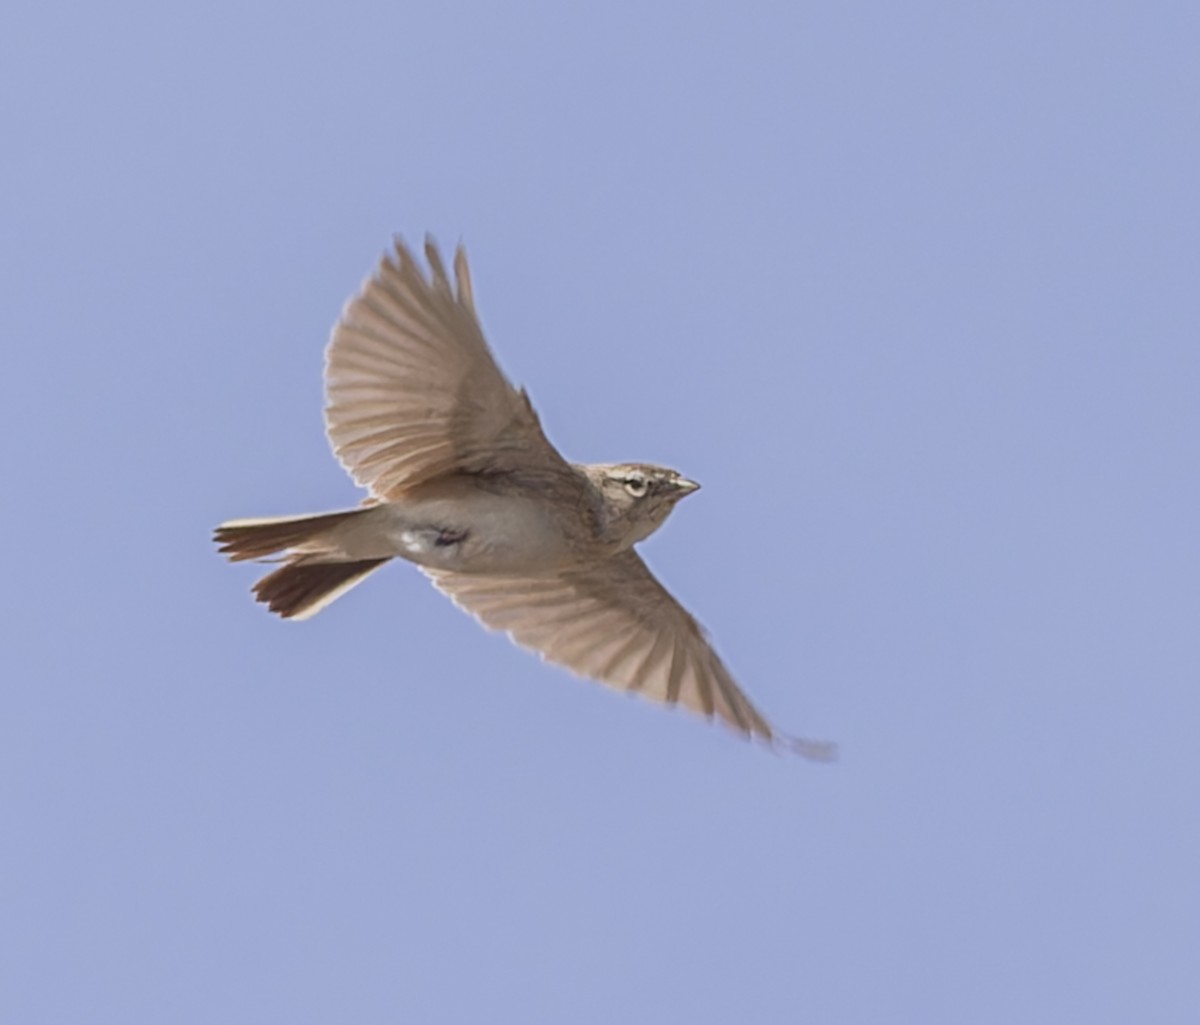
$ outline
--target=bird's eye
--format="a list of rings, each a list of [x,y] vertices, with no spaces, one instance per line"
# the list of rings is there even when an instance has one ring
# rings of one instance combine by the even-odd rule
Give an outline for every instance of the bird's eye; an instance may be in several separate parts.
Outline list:
[[[638,474],[634,474],[625,478],[624,483],[627,491],[634,497],[643,497],[646,493],[648,489],[648,482],[644,475]]]

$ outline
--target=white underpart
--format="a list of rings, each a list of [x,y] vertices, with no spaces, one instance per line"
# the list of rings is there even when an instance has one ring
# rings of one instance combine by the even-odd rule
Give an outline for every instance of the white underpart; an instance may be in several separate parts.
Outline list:
[[[435,528],[423,528],[413,529],[403,529],[399,536],[400,542],[405,551],[414,556],[426,555],[433,551],[436,546],[436,542],[441,532]]]

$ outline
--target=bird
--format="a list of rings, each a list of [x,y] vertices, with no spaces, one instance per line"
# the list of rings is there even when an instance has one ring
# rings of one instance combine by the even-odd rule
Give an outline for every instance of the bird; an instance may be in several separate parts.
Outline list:
[[[476,309],[466,252],[460,243],[455,252],[453,282],[434,240],[426,236],[424,270],[402,238],[396,238],[356,295],[347,302],[331,336],[325,355],[325,430],[337,460],[368,495],[358,508],[310,515],[228,520],[213,532],[219,551],[233,561],[255,560],[282,563],[253,585],[255,598],[284,619],[307,620],[394,558],[413,563],[453,602],[485,625],[575,674],[669,705],[682,706],[774,748],[822,762],[834,758],[835,745],[780,733],[741,691],[698,622],[655,577],[634,547],[660,527],[681,500],[700,486],[673,469],[648,463],[580,464],[568,462],[547,438],[528,393],[511,385],[486,342]]]

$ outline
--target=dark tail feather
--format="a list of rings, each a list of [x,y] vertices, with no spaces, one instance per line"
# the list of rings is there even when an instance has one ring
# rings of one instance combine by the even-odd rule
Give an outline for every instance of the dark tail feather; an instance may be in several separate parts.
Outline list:
[[[256,598],[284,618],[305,619],[315,614],[364,579],[372,572],[389,560],[385,558],[351,562],[333,562],[305,561],[306,557],[300,556],[298,560],[276,570],[259,580],[253,587]]]
[[[346,560],[339,557],[336,528],[351,518],[370,513],[369,508],[297,517],[266,518],[229,521],[217,527],[214,536],[220,551],[234,561],[258,559],[284,552],[285,564],[257,582],[253,589],[257,599],[285,618],[303,619],[313,615],[358,583],[389,559]]]
[[[361,508],[346,511],[298,517],[265,518],[228,521],[215,529],[214,538],[221,552],[229,557],[231,561],[242,561],[260,558],[280,552],[312,540],[322,532],[366,511]]]

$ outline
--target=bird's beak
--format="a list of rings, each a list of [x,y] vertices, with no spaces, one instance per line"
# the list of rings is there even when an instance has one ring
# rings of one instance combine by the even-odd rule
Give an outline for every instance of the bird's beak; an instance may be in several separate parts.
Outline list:
[[[674,486],[679,493],[681,497],[685,496],[700,489],[701,485],[694,481],[680,477],[674,481]]]

